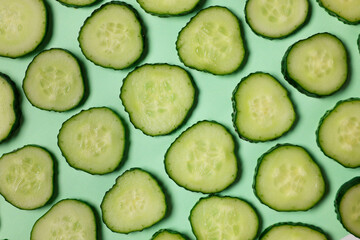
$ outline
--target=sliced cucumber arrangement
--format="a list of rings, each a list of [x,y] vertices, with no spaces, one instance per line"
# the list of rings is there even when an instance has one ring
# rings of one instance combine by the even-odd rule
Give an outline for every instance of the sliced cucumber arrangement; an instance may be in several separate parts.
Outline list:
[[[278,144],[262,155],[259,159],[255,174],[253,187],[256,195],[261,202],[273,209],[279,211],[304,211],[311,208],[320,201],[325,193],[325,183],[324,178],[320,169],[309,154],[303,147],[294,145],[286,144],[282,145]]]
[[[126,139],[124,126],[119,116],[112,110],[106,107],[96,107],[85,110],[83,110],[63,123],[58,135],[58,144],[62,153],[71,167],[93,174],[105,174],[114,171],[122,161],[124,153]]]
[[[161,229],[152,236],[151,240],[186,240],[187,238],[182,234],[176,231],[167,229]]]
[[[238,198],[228,196],[224,197],[214,195],[209,197],[201,198],[192,209],[189,218],[193,232],[197,240],[220,239],[254,240],[257,235],[260,223],[259,218],[254,208],[247,202]]]
[[[0,194],[10,203],[14,206],[21,209],[35,209],[44,206],[50,199],[53,193],[54,163],[52,155],[48,151],[41,147],[33,145],[28,145],[9,153],[2,155],[0,159]]]
[[[334,108],[326,112],[322,118],[321,118],[317,132],[317,141],[318,145],[324,153],[324,154],[340,163],[342,166],[353,168],[360,167],[360,98],[349,98],[351,99],[342,100],[337,103]]]
[[[165,169],[170,178],[176,182],[180,186],[192,191],[207,193],[213,193],[222,191],[234,182],[238,174],[237,158],[234,150],[235,144],[232,136],[226,128],[217,122],[205,121],[200,121],[183,132],[171,145],[167,151],[165,157]]]
[[[331,95],[339,90],[347,80],[348,76],[348,54],[341,40],[334,35],[327,33],[318,33],[306,39],[300,40],[288,48],[283,58],[282,71],[284,76],[287,81],[294,86],[301,92],[311,96],[319,97]]]
[[[94,11],[85,21],[79,33],[78,40],[82,51],[86,58],[93,62],[95,64],[103,67],[117,69],[123,69],[132,65],[142,56],[144,49],[144,31],[138,15],[134,8],[124,2],[118,1],[112,1],[102,5],[102,6]]]
[[[348,1],[340,0],[317,0],[318,3],[330,14],[337,17],[339,19],[345,23],[354,25],[360,23],[360,5],[358,0],[346,0]]]
[[[74,7],[82,7],[89,6],[99,1],[100,0],[56,0],[59,2],[67,6]]]
[[[272,140],[280,137],[290,130],[296,119],[296,115],[293,104],[286,89],[272,76],[267,73],[257,72],[249,75],[242,79],[233,93],[233,121],[236,129],[240,136],[245,139],[252,142],[260,142]]]
[[[147,64],[141,66],[130,72],[124,80],[121,90],[120,97],[125,108],[129,115],[130,119],[134,126],[142,131],[146,134],[152,136],[169,134],[180,126],[188,115],[194,103],[195,93],[195,88],[192,80],[189,74],[183,69],[175,65],[163,64]]]
[[[20,116],[20,109],[19,98],[17,90],[14,83],[7,75],[0,73],[0,131],[0,143],[10,138],[16,129],[18,128]]]
[[[347,231],[348,231],[356,237],[360,238],[360,220],[359,222],[360,216],[360,177],[355,177],[343,184],[339,189],[336,196],[335,205],[336,212],[339,220]]]
[[[175,1],[171,0],[136,0],[143,9],[147,12],[151,14],[162,16],[184,15],[194,10],[194,8],[198,5],[201,0],[179,0]]]
[[[38,240],[61,239],[93,240],[97,239],[96,219],[92,208],[86,203],[79,200],[71,199],[65,199],[58,202],[53,206],[41,217],[36,221],[32,229],[30,240]]]
[[[37,48],[43,40],[47,31],[47,10],[43,1],[44,0],[2,0],[0,3],[0,14],[1,18],[0,23],[0,56],[15,58],[23,56],[31,52]]]
[[[213,74],[222,75],[229,74],[240,68],[245,58],[246,52],[242,36],[242,32],[238,18],[227,8],[218,6],[213,6],[202,10],[193,17],[179,33],[176,43],[176,47],[181,61],[187,66],[202,71],[209,72]]]
[[[245,14],[246,20],[249,25],[254,32],[262,37],[274,39],[275,38],[283,38],[293,33],[302,27],[305,23],[309,15],[309,4],[308,0],[299,0],[295,1],[281,0],[272,1],[274,0],[247,0],[245,7]]]
[[[164,192],[155,178],[151,174],[144,170],[138,168],[134,168],[127,171],[117,178],[115,185],[106,193],[101,204],[101,208],[103,220],[109,229],[115,232],[124,233],[128,233],[136,231],[140,231],[153,225],[163,219],[167,211],[167,204]]]
[[[46,110],[62,112],[72,109],[79,105],[83,98],[85,90],[83,76],[78,61],[69,51],[63,49],[53,48],[55,49],[46,50],[37,55],[28,66],[25,77],[23,81],[23,89],[27,98],[35,107]]]
[[[266,228],[260,235],[259,240],[316,240],[328,240],[326,234],[319,228],[313,225],[297,222],[299,223],[287,222],[281,222],[272,225]]]

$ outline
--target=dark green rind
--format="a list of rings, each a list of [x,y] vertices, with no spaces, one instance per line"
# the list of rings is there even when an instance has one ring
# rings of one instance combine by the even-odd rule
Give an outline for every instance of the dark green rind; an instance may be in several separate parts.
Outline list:
[[[308,208],[304,209],[294,210],[280,210],[273,207],[267,203],[263,201],[259,195],[257,194],[256,185],[256,177],[257,179],[259,169],[263,159],[265,157],[272,152],[280,147],[287,146],[293,147],[293,146],[302,148],[310,156],[312,160],[318,167],[321,173],[323,174],[319,166],[314,160],[310,153],[303,147],[301,146],[288,143],[284,143],[286,144],[277,144],[264,153],[258,158],[254,176],[253,178],[253,182],[252,186],[254,194],[259,201],[263,204],[274,210],[278,212],[300,212],[307,211],[313,208],[316,204],[322,200],[325,194],[326,190],[326,184],[324,184],[325,188],[324,186],[323,192],[319,199],[316,201],[314,201],[314,204]],[[325,183],[324,175],[323,179]]]
[[[74,4],[67,3],[62,1],[63,0],[55,0],[57,1],[61,4],[67,7],[79,8],[88,7],[92,6],[96,4],[100,1],[102,0],[91,0],[89,3],[81,5],[77,4],[74,3]]]
[[[64,201],[69,201],[67,200],[76,201],[78,203],[82,204],[82,205],[87,207],[92,212],[95,226],[96,231],[94,233],[95,236],[97,236],[97,227],[98,227],[96,223],[96,219],[94,211],[92,207],[90,207],[90,205],[84,201],[76,199],[62,199],[56,203],[43,215],[37,220],[36,221],[33,226],[30,235],[30,240],[36,240],[38,239],[34,239],[33,234],[34,228],[37,222],[48,214],[51,210],[54,207],[58,204]],[[94,237],[95,239],[98,237]]]
[[[185,11],[174,14],[162,12],[154,12],[146,10],[139,2],[140,1],[136,0],[140,7],[147,13],[154,16],[162,17],[167,18],[165,17],[170,17],[183,16],[188,14],[192,12],[202,4],[206,0],[198,0],[196,4],[190,9],[187,11]]]
[[[101,211],[103,211],[103,202],[106,197],[107,193],[115,186],[117,181],[127,172],[135,170],[139,170],[149,175],[157,184],[161,190],[163,194],[163,198],[165,205],[165,210],[163,216],[158,219],[159,220],[154,222],[150,225],[141,227],[135,230],[133,230],[129,232],[121,232],[117,231],[109,226],[106,222],[102,214],[102,220],[105,225],[113,232],[117,233],[128,234],[134,232],[140,232],[153,226],[160,222],[165,218],[168,213],[169,210],[167,198],[163,187],[161,186],[160,182],[156,179],[154,175],[153,175],[149,172],[144,170],[144,169],[138,167],[134,167],[134,168],[129,169],[124,172],[115,180],[115,184],[106,192],[100,205]]]
[[[306,17],[303,22],[294,28],[293,31],[290,32],[284,35],[282,35],[278,37],[273,37],[265,35],[259,32],[254,29],[253,28],[249,22],[248,17],[247,10],[248,2],[251,0],[247,0],[245,4],[244,12],[245,18],[245,20],[247,24],[250,28],[256,35],[261,37],[265,39],[273,40],[280,39],[278,40],[283,39],[292,35],[298,32],[299,31],[309,22],[311,14],[311,5],[308,0],[307,0],[308,4],[308,13]]]
[[[359,52],[360,54],[360,33],[357,40],[357,43]]]
[[[20,104],[20,95],[15,84],[10,78],[9,76],[1,72],[0,73],[0,77],[4,79],[11,87],[13,91],[14,100],[12,104],[13,104],[13,110],[15,114],[15,121],[12,126],[12,127],[5,138],[1,139],[0,140],[0,144],[4,142],[9,140],[15,133],[18,129],[19,129],[22,116]]]
[[[319,134],[320,129],[323,122],[337,107],[343,103],[354,101],[360,101],[360,98],[354,97],[352,98],[350,98],[343,100],[338,101],[333,108],[325,112],[325,113],[321,118],[318,125],[316,132],[315,131],[316,137],[316,141],[318,146],[323,153],[323,154],[337,162],[341,165],[347,168],[355,168],[360,167],[360,165],[358,166],[353,166],[353,167],[342,164],[341,161],[340,161],[329,155],[328,155],[322,147],[320,143]]]
[[[105,3],[98,8],[94,10],[91,14],[84,22],[80,29],[79,34],[77,39],[80,47],[81,51],[85,57],[87,59],[91,62],[98,66],[115,70],[121,70],[129,68],[132,66],[136,65],[144,56],[147,50],[146,47],[146,39],[145,26],[140,16],[135,8],[126,2],[114,0],[109,2]],[[142,43],[142,52],[138,58],[133,61],[133,62],[122,68],[116,68],[109,66],[103,65],[89,58],[88,57],[85,53],[85,52],[81,46],[80,41],[81,34],[83,26],[85,26],[89,20],[93,16],[99,11],[101,11],[104,7],[108,5],[112,5],[112,4],[124,6],[131,10],[134,14],[138,22],[141,29]]]
[[[152,64],[148,63],[140,66],[136,66],[135,69],[130,72],[123,80],[124,83],[133,72],[135,72],[142,67],[147,66],[153,66],[164,65],[178,67],[185,71],[187,74],[190,80],[191,84],[194,89],[194,94],[193,98],[194,100],[192,105],[188,110],[187,114],[184,117],[180,122],[179,124],[169,131],[161,134],[152,134],[140,128],[134,124],[132,119],[131,114],[126,108],[123,103],[122,92],[123,86],[124,84],[121,86],[120,91],[120,96],[119,96],[122,102],[122,104],[126,112],[128,113],[130,121],[135,128],[140,130],[146,135],[154,137],[157,136],[161,136],[168,135],[172,133],[181,127],[186,121],[190,116],[195,107],[196,103],[196,100],[198,92],[194,81],[193,78],[188,71],[187,71],[183,68],[179,66],[165,63],[156,63]]]
[[[119,161],[117,165],[113,168],[115,169],[111,169],[105,172],[95,172],[86,171],[82,169],[72,165],[70,163],[68,160],[68,156],[62,151],[60,144],[59,137],[62,127],[68,122],[78,115],[83,112],[90,111],[94,109],[105,109],[109,110],[119,119],[123,126],[125,132],[125,126],[124,123],[118,114],[113,110],[107,107],[91,107],[91,108],[84,110],[82,110],[78,113],[74,115],[65,121],[62,125],[57,136],[57,144],[59,148],[61,151],[62,155],[66,160],[69,165],[70,166],[75,169],[81,171],[86,172],[92,175],[102,175],[110,173],[114,171],[118,168],[120,167],[123,162],[127,144],[128,144],[127,134],[125,133],[125,139],[123,148],[122,157]]]
[[[172,178],[171,177],[166,167],[167,157],[167,155],[170,149],[175,142],[177,142],[178,139],[181,139],[182,135],[187,131],[197,126],[197,124],[204,122],[207,122],[215,124],[220,126],[223,127],[224,130],[230,134],[233,139],[234,145],[234,155],[236,155],[235,152],[235,147],[236,143],[233,137],[233,136],[227,128],[221,124],[215,121],[211,120],[203,120],[199,121],[182,132],[171,144],[168,148],[165,154],[164,160],[164,164],[166,173],[170,179],[172,179],[178,186],[183,188],[189,191],[193,192],[197,192],[207,194],[213,194],[218,193],[228,188],[232,185],[233,185],[237,178],[239,174],[239,168],[238,159],[236,156],[237,162],[237,170],[234,176],[233,175],[233,180],[226,186],[223,188],[213,192],[199,191],[194,190],[181,185]]]
[[[195,236],[197,237],[197,236],[192,223],[191,221],[191,217],[196,206],[203,201],[212,198],[219,198],[224,199],[228,198],[233,199],[237,199],[245,203],[252,208],[257,217],[258,223],[258,229],[256,235],[251,239],[248,240],[252,240],[254,239],[259,235],[261,227],[262,222],[259,214],[252,204],[249,202],[243,199],[238,197],[226,196],[221,196],[216,194],[214,195],[210,195],[200,198],[191,209],[190,214],[188,218],[189,221],[191,226],[191,229]]]
[[[260,234],[259,239],[260,240],[270,231],[274,228],[276,227],[283,226],[287,226],[291,227],[294,226],[298,226],[305,227],[313,231],[319,232],[319,233],[323,234],[326,239],[329,239],[328,235],[320,228],[314,225],[301,222],[279,222],[269,226]]]
[[[330,96],[340,91],[346,84],[349,79],[349,72],[350,68],[349,63],[349,55],[343,43],[339,38],[334,35],[330,33],[325,32],[323,33],[318,33],[311,36],[307,38],[299,40],[291,45],[286,51],[281,61],[281,70],[282,74],[287,82],[300,92],[310,97],[320,98]],[[336,38],[343,46],[347,56],[347,75],[342,85],[327,94],[319,94],[311,92],[303,88],[299,82],[295,79],[293,79],[287,70],[287,58],[289,54],[292,49],[297,43],[301,43],[319,34],[328,34]]]
[[[336,13],[331,10],[327,8],[322,4],[321,0],[316,0],[316,1],[319,5],[321,7],[327,12],[330,16],[335,17],[340,21],[346,24],[353,25],[355,25],[360,24],[360,20],[358,21],[352,22],[354,21],[350,21]]]
[[[334,203],[335,210],[337,217],[341,224],[348,232],[353,234],[357,237],[360,238],[360,235],[356,235],[349,230],[345,225],[342,220],[342,218],[340,214],[340,210],[339,208],[342,198],[348,190],[352,187],[360,184],[360,175],[349,180],[341,185],[336,194],[335,200]]]
[[[75,56],[75,55],[68,50],[61,48],[52,48],[50,49],[41,51],[41,52],[37,54],[29,64],[26,70],[24,80],[23,78],[23,83],[22,85],[23,91],[27,99],[31,104],[33,106],[39,109],[48,111],[57,112],[64,112],[72,110],[76,108],[80,105],[82,104],[85,99],[85,92],[86,86],[84,78],[84,72],[81,66],[80,65],[79,61]],[[65,52],[73,57],[76,62],[81,74],[82,82],[84,89],[82,96],[78,103],[74,105],[74,106],[64,110],[59,111],[54,109],[40,108],[42,107],[38,106],[32,102],[30,100],[28,97],[24,88],[24,82],[26,81],[26,77],[28,73],[29,68],[31,64],[36,58],[37,57],[43,53],[46,52],[52,51],[53,50],[60,50]]]
[[[243,67],[247,60],[249,53],[248,49],[247,48],[244,36],[244,32],[240,19],[231,11],[226,7],[216,5],[201,10],[194,16],[190,19],[186,25],[182,28],[178,34],[177,39],[175,43],[178,57],[181,62],[186,66],[192,69],[202,72],[209,73],[213,75],[223,76],[225,75],[229,75],[235,73]],[[178,40],[183,30],[183,29],[187,28],[189,23],[198,16],[200,12],[204,11],[209,8],[213,8],[211,7],[223,8],[229,10],[229,14],[230,13],[237,19],[239,24],[240,34],[239,38],[241,38],[243,43],[244,53],[244,55],[242,61],[238,64],[237,68],[233,69],[233,70],[226,73],[220,73],[204,69],[199,69],[192,66],[186,64],[179,54]]]
[[[287,129],[285,131],[278,135],[276,135],[272,138],[262,139],[264,140],[253,139],[241,134],[237,126],[236,125],[236,121],[238,110],[237,112],[236,106],[236,102],[235,95],[239,88],[242,82],[246,81],[252,74],[261,73],[268,74],[264,72],[254,72],[242,78],[232,93],[232,100],[231,98],[233,110],[231,117],[232,117],[233,128],[234,127],[239,137],[242,139],[252,143],[257,143],[270,141],[275,140],[285,135],[291,130],[292,130],[298,120],[298,117],[296,113],[294,104],[292,100],[290,98],[290,94],[288,90],[278,81],[278,82],[285,91],[286,89],[287,94],[287,98],[289,99],[293,106],[294,112],[295,115],[293,124]],[[271,76],[275,79],[277,79],[275,77]]]
[[[52,181],[53,183],[52,192],[47,200],[43,202],[43,204],[33,208],[23,208],[19,206],[16,205],[10,201],[1,193],[0,194],[1,195],[5,198],[4,199],[12,205],[19,209],[24,210],[32,210],[40,208],[46,205],[52,198],[54,194],[54,180],[55,182],[54,176],[55,174],[53,170],[53,177]],[[16,149],[10,152],[3,154],[0,158],[0,162],[2,157],[16,152],[28,146],[39,148],[45,151],[49,156],[52,161],[52,167],[54,171],[54,164],[55,160],[52,154],[45,148],[41,146],[32,144],[27,144],[29,145],[24,145],[23,147]]]
[[[185,240],[189,240],[186,236],[179,232],[174,230],[168,229],[160,229],[160,230],[153,234],[153,237],[152,235],[151,240],[156,240],[156,237],[160,234],[164,232],[167,232],[178,236]]]

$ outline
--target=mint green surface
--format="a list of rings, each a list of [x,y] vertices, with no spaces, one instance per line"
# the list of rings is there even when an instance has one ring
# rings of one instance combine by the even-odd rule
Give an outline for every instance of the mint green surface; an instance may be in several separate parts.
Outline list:
[[[77,38],[80,27],[92,11],[109,0],[100,2],[90,7],[77,9],[65,6],[54,0],[45,0],[50,11],[50,30],[47,41],[40,50],[54,48],[63,48],[72,52],[83,63],[89,85],[89,95],[84,104],[73,110],[63,113],[50,112],[34,108],[26,98],[21,88],[26,68],[38,51],[18,59],[0,57],[0,71],[8,75],[16,84],[20,92],[23,117],[19,130],[10,140],[0,144],[0,155],[29,144],[39,144],[54,154],[57,162],[56,189],[55,195],[48,205],[36,210],[19,210],[0,197],[0,239],[18,240],[29,239],[32,226],[50,207],[61,199],[72,198],[83,200],[93,206],[97,213],[99,221],[99,235],[102,240],[125,239],[147,240],[161,228],[169,228],[185,234],[191,239],[195,239],[188,220],[190,211],[199,198],[207,195],[188,191],[178,186],[166,175],[163,163],[165,152],[178,135],[188,127],[201,120],[214,120],[226,126],[234,136],[238,147],[237,153],[241,166],[240,176],[237,182],[219,194],[239,197],[248,201],[256,208],[262,220],[261,231],[273,223],[285,221],[303,222],[321,227],[334,240],[340,239],[348,235],[336,218],[333,203],[337,189],[346,181],[360,174],[360,169],[347,169],[324,155],[316,144],[315,132],[319,121],[323,114],[334,106],[337,101],[351,97],[360,97],[360,55],[357,44],[360,29],[360,25],[347,25],[330,15],[313,0],[310,0],[312,12],[309,22],[295,34],[280,40],[271,40],[262,38],[254,34],[245,22],[244,12],[245,0],[207,0],[201,9],[212,5],[219,5],[227,7],[237,15],[242,23],[245,39],[249,52],[249,56],[243,68],[235,73],[227,76],[217,76],[186,68],[191,74],[199,91],[198,102],[191,116],[181,128],[167,136],[151,137],[145,135],[131,124],[119,98],[122,80],[133,68],[117,71],[96,66],[83,56],[78,45]],[[309,151],[321,167],[327,180],[328,190],[323,200],[312,209],[306,212],[277,212],[260,203],[253,193],[252,187],[254,171],[257,160],[262,154],[277,143],[288,143],[301,145]],[[67,164],[57,145],[57,135],[62,123],[80,110],[100,106],[107,106],[119,113],[128,128],[130,143],[124,164],[114,172],[103,176],[92,175],[72,168]],[[289,90],[299,116],[298,122],[288,134],[275,141],[264,143],[250,143],[240,139],[233,128],[231,116],[232,112],[231,96],[235,87],[242,78],[255,71],[263,71],[272,74]],[[320,32],[331,32],[342,40],[349,51],[351,72],[348,84],[339,92],[332,96],[320,99],[312,98],[300,93],[285,81],[281,73],[281,60],[287,48],[295,42]],[[139,167],[152,173],[160,180],[169,196],[170,211],[167,218],[152,227],[140,232],[125,234],[111,232],[101,221],[100,204],[105,193],[114,184],[117,177],[132,167]],[[185,67],[179,60],[175,47],[176,35],[196,12],[184,16],[165,18],[149,15],[142,10],[135,0],[125,0],[136,9],[144,22],[147,30],[148,52],[139,64],[152,63],[167,63]]]

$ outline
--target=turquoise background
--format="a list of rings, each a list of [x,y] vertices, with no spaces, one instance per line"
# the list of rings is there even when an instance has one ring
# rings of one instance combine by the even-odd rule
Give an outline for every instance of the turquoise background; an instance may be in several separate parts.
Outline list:
[[[29,239],[31,229],[36,220],[44,214],[50,207],[61,199],[74,198],[83,200],[95,208],[99,221],[100,239],[112,240],[117,239],[150,239],[155,232],[163,228],[169,228],[186,234],[190,239],[194,239],[188,219],[191,208],[202,197],[207,195],[188,191],[176,185],[165,173],[163,162],[166,150],[179,134],[187,128],[200,120],[214,120],[226,126],[235,137],[238,148],[237,154],[241,164],[241,175],[237,182],[219,194],[239,197],[248,201],[256,208],[262,221],[261,230],[274,223],[285,221],[303,222],[321,227],[334,240],[341,239],[348,234],[336,218],[333,203],[336,192],[340,185],[360,173],[359,169],[347,169],[324,155],[316,145],[315,131],[323,114],[334,106],[337,101],[353,97],[360,97],[360,56],[357,44],[357,39],[360,33],[360,25],[347,25],[330,15],[314,0],[310,0],[311,14],[309,22],[297,32],[289,37],[279,40],[264,39],[254,34],[246,23],[244,16],[245,0],[207,0],[201,8],[216,5],[228,7],[241,21],[247,46],[249,51],[249,56],[243,68],[233,74],[226,76],[218,76],[186,68],[193,77],[199,93],[197,104],[189,119],[178,130],[167,136],[152,137],[147,136],[132,126],[119,98],[123,78],[134,68],[119,70],[106,69],[93,64],[82,55],[77,40],[79,30],[85,19],[102,4],[109,1],[102,1],[90,7],[77,9],[65,6],[54,0],[45,0],[50,11],[50,29],[47,40],[39,50],[21,58],[15,59],[0,57],[0,71],[8,75],[16,84],[20,92],[23,121],[17,133],[8,141],[0,144],[0,155],[29,144],[35,144],[45,147],[55,156],[57,165],[56,196],[45,206],[36,210],[19,210],[0,197],[0,239],[6,238],[12,240]],[[328,190],[323,200],[310,210],[305,212],[277,212],[260,203],[254,195],[252,185],[255,166],[260,155],[278,143],[288,143],[301,145],[309,151],[323,170],[328,183]],[[57,145],[57,135],[62,123],[80,110],[99,106],[107,106],[116,111],[122,118],[129,132],[129,147],[127,156],[121,168],[112,173],[101,176],[95,176],[73,169],[66,163]],[[233,91],[242,78],[255,71],[268,72],[278,79],[289,91],[299,116],[296,126],[286,135],[275,141],[263,143],[250,143],[240,139],[233,128],[231,119],[232,109],[231,97]],[[320,32],[329,32],[339,37],[347,47],[350,57],[350,66],[351,72],[349,82],[343,90],[329,97],[319,99],[310,97],[300,93],[285,81],[281,73],[281,60],[287,48],[297,41]],[[140,167],[155,175],[161,182],[170,197],[171,210],[167,218],[152,227],[140,232],[125,234],[111,232],[101,221],[100,204],[105,193],[115,183],[115,179],[125,171],[134,167]],[[65,113],[48,112],[33,107],[26,98],[21,88],[26,68],[35,55],[41,50],[57,47],[69,50],[77,57],[84,66],[89,86],[89,96],[80,107]],[[178,33],[196,12],[183,16],[162,18],[145,13],[135,0],[124,0],[137,10],[146,27],[149,50],[139,64],[152,63],[169,63],[184,67],[177,55],[175,44]]]

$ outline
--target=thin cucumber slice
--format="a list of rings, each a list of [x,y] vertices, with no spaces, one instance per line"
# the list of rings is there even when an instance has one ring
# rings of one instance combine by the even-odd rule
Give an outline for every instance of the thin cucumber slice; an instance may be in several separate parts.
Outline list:
[[[245,13],[246,21],[254,32],[262,37],[274,39],[283,38],[290,35],[301,28],[306,22],[308,18],[310,9],[308,0],[298,0],[294,1],[284,0],[247,0],[245,8]]]
[[[339,189],[336,196],[335,203],[335,209],[339,220],[345,229],[355,236],[360,238],[360,220],[359,222],[360,216],[360,177],[354,177],[348,181],[343,184]]]
[[[208,197],[202,198],[198,201],[192,209],[189,218],[193,232],[198,240],[219,239],[253,240],[257,236],[260,223],[258,215],[253,207],[245,201],[238,198],[228,196],[224,197],[213,195]]]
[[[27,145],[12,152],[4,154],[0,159],[0,194],[10,203],[16,207],[22,209],[35,209],[44,206],[50,199],[53,193],[53,185],[54,165],[52,155],[45,149],[41,147],[33,145]]]
[[[43,40],[47,31],[47,10],[44,4],[43,0],[2,0],[0,3],[0,56],[15,58],[23,56],[31,52],[37,48]]]
[[[286,80],[301,92],[309,96],[318,97],[327,96],[339,91],[348,79],[348,54],[342,41],[334,35],[327,33],[318,33],[306,39],[301,40],[289,47],[284,56],[282,62],[282,71]]]
[[[57,1],[66,6],[78,8],[79,7],[84,7],[89,6],[96,3],[97,2],[101,0],[57,0]]]
[[[316,133],[318,145],[325,155],[335,160],[342,165],[346,167],[353,168],[360,167],[360,98],[349,98],[351,99],[342,100],[337,103],[334,108],[326,112],[321,119]]]
[[[101,209],[104,223],[106,224],[108,228],[115,232],[124,233],[128,233],[142,230],[151,226],[163,219],[167,211],[167,205],[164,192],[155,178],[148,172],[138,168],[134,168],[127,171],[117,178],[115,185],[106,193],[101,204]]]
[[[79,200],[71,199],[66,199],[58,202],[53,206],[41,217],[36,221],[32,229],[30,240],[39,240],[60,239],[93,240],[97,240],[96,221],[94,213],[91,207],[86,203]]]
[[[33,106],[45,110],[63,112],[74,108],[79,105],[83,98],[85,90],[83,76],[78,61],[69,51],[62,49],[55,48],[53,49],[43,51],[36,56],[28,66],[25,77],[23,81],[23,89],[26,96]]]
[[[233,119],[234,125],[241,138],[253,142],[258,142],[269,141],[280,137],[290,130],[296,119],[296,115],[293,104],[286,89],[272,76],[267,73],[257,72],[249,75],[241,80],[241,81],[237,86],[233,94]]]
[[[255,174],[253,187],[255,194],[262,203],[275,210],[280,211],[304,211],[310,209],[321,200],[325,192],[325,183],[324,178],[320,169],[309,154],[303,147],[289,144],[278,144],[262,155],[259,159]]]
[[[317,0],[317,1],[321,7],[322,6],[330,15],[335,16],[344,23],[353,25],[358,24],[360,23],[360,5],[358,0]]]
[[[183,69],[175,65],[163,64],[147,64],[141,66],[130,72],[124,80],[121,90],[120,97],[125,108],[129,115],[131,121],[137,129],[138,128],[146,134],[153,136],[169,134],[180,126],[188,115],[194,103],[195,93],[195,88],[189,74]]]
[[[171,0],[136,0],[141,7],[143,9],[147,12],[154,15],[163,16],[169,16],[184,15],[194,10],[201,0],[179,0],[175,1]]]
[[[152,236],[151,240],[186,240],[187,238],[182,234],[176,231],[167,229],[162,229],[158,231]]]
[[[82,51],[86,58],[93,62],[95,64],[106,68],[123,69],[131,66],[142,56],[144,49],[144,36],[142,24],[138,15],[134,8],[124,2],[118,1],[113,1],[104,4],[96,10],[85,21],[79,33],[78,40]]]
[[[213,6],[202,10],[193,17],[179,33],[176,43],[176,47],[181,61],[187,66],[198,70],[213,73],[211,74],[223,75],[232,73],[239,69],[245,58],[246,52],[242,35],[242,31],[240,25],[239,20],[228,8],[217,6]]]
[[[260,235],[259,240],[316,240],[328,240],[326,234],[320,228],[313,225],[297,222],[298,223],[288,222],[281,222],[272,225],[266,228]]]
[[[233,137],[227,129],[219,123],[210,121],[200,121],[183,132],[171,145],[167,151],[165,157],[165,169],[170,178],[176,182],[180,186],[191,191],[206,193],[212,193],[219,192],[225,189],[234,182],[238,174],[237,158],[234,151],[235,145]]]
[[[18,93],[14,83],[7,75],[0,73],[0,131],[0,143],[10,138],[19,125],[20,113],[20,109]]]
[[[84,110],[73,116],[63,123],[58,135],[58,144],[62,153],[69,165],[77,169],[93,174],[105,174],[114,171],[119,165],[123,158],[125,147],[125,130],[122,122],[119,116],[112,110],[106,107],[96,107]]]

